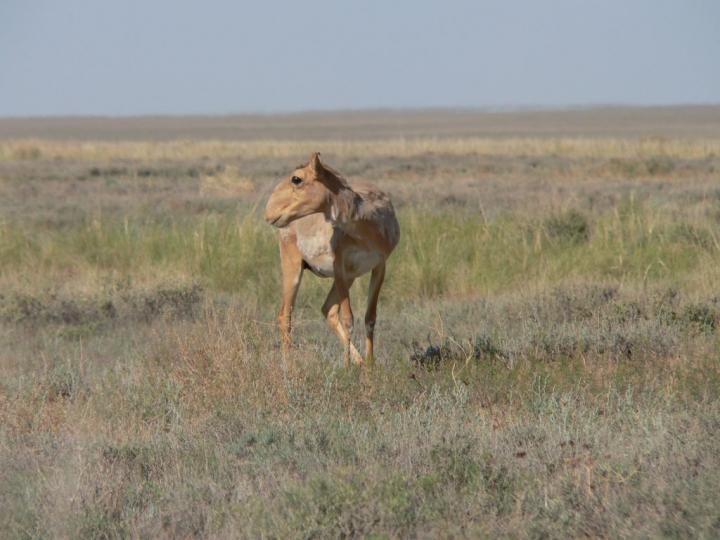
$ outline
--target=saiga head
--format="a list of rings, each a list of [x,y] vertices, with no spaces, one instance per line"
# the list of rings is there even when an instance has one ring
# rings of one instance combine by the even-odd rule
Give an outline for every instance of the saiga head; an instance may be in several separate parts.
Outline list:
[[[311,156],[309,162],[305,165],[296,169],[286,177],[276,186],[267,203],[265,211],[265,221],[277,227],[283,227],[295,220],[314,213],[327,211],[335,179],[334,175],[328,173],[320,162],[319,153],[315,152]]]

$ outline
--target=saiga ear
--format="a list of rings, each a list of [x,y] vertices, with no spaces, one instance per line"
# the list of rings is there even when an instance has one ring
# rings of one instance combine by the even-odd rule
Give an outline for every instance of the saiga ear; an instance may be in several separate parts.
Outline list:
[[[309,162],[309,166],[314,172],[319,173],[323,170],[322,162],[321,164],[320,159],[320,152],[315,152],[311,154]]]

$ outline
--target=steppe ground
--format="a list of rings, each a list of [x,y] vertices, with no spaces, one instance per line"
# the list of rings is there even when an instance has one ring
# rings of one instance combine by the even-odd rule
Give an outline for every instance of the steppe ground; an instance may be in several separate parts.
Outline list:
[[[4,538],[226,537],[273,538],[401,537],[700,537],[720,537],[720,107],[481,113],[476,111],[383,112],[203,118],[0,120],[0,535]],[[351,180],[373,181],[393,195],[403,236],[391,260],[380,302],[377,336],[378,366],[373,370],[343,369],[340,349],[318,310],[331,283],[306,273],[299,296],[291,362],[282,362],[274,320],[280,300],[276,234],[260,218],[271,185],[314,150]],[[355,285],[356,344],[362,344],[365,278]]]

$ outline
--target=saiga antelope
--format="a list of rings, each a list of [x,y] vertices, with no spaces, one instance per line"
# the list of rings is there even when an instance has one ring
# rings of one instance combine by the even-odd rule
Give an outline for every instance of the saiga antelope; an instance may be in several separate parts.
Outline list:
[[[354,183],[352,186],[334,170],[322,164],[318,153],[313,153],[308,163],[297,168],[277,185],[269,198],[265,212],[265,220],[279,229],[279,240],[282,275],[282,304],[278,319],[284,352],[289,350],[292,311],[303,272],[306,268],[321,277],[332,277],[334,281],[322,309],[323,315],[343,345],[345,365],[364,362],[351,340],[353,317],[348,291],[356,278],[371,271],[367,309],[365,317],[366,340],[365,361],[369,364],[374,363],[373,341],[378,298],[385,274],[385,262],[399,241],[399,227],[392,204],[387,194],[369,184]]]

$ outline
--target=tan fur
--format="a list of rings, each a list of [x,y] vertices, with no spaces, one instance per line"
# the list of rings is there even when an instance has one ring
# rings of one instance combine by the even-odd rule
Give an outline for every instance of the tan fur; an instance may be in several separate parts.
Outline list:
[[[351,361],[362,363],[362,358],[351,341],[353,318],[349,297],[349,290],[355,278],[372,271],[365,319],[366,335],[366,360],[369,365],[374,362],[373,342],[378,297],[385,276],[385,262],[399,241],[399,227],[389,196],[372,185],[365,183],[350,184],[335,171],[321,163],[318,153],[314,153],[307,164],[298,167],[276,186],[266,206],[265,219],[279,229],[279,240],[283,281],[283,297],[279,320],[284,352],[288,351],[290,344],[291,318],[293,306],[304,267],[321,277],[333,277],[334,282],[322,309],[328,323],[344,346],[346,365]]]

